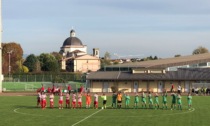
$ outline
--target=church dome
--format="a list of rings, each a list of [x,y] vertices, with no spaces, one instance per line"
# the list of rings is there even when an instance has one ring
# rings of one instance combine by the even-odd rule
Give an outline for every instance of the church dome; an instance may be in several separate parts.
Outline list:
[[[76,37],[75,32],[76,31],[72,30],[70,32],[70,37],[69,37],[64,41],[63,46],[69,46],[74,45],[79,46],[83,45],[80,39]]]
[[[68,38],[64,41],[63,46],[77,45],[80,45],[78,46],[83,45],[80,39],[76,37],[70,37]]]

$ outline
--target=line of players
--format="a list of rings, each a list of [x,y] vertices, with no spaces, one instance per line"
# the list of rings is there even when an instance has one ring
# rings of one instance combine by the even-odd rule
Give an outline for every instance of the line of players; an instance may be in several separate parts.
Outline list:
[[[139,108],[139,104],[140,100],[139,100],[141,97],[142,108],[147,108],[147,98],[148,96],[148,108],[151,109],[160,109],[159,99],[159,94],[157,93],[156,92],[153,97],[153,94],[150,92],[149,91],[147,96],[144,92],[142,92],[140,96],[137,93],[134,97],[134,109]],[[180,93],[171,92],[173,93],[169,94],[172,96],[171,106],[171,110],[177,109],[176,108],[176,102],[177,104],[178,110],[182,110],[182,98]],[[113,92],[112,99],[112,108],[121,108],[122,106],[122,99],[123,95],[119,92],[118,94],[114,93]],[[167,91],[165,91],[161,94],[160,94],[162,97],[162,107],[161,109],[168,109],[167,100],[168,95]],[[130,101],[130,97],[129,94],[125,93],[124,92],[125,104],[125,108],[129,108]],[[192,108],[192,97],[190,93],[188,93],[187,99],[188,105],[188,109],[191,110]],[[154,99],[154,104],[153,102]]]
[[[92,97],[89,93],[85,94],[84,94],[81,92],[77,93],[77,95],[74,91],[71,96],[71,106],[70,103],[70,92],[66,93],[59,92],[59,102],[58,100],[59,105],[59,109],[63,109],[64,94],[65,94],[66,108],[70,108],[70,107],[74,109],[77,108],[82,108],[82,97],[85,96],[86,100],[86,108],[90,108],[92,99]],[[159,100],[159,94],[157,93],[154,94],[154,97],[150,91],[147,96],[144,92],[142,92],[140,96],[137,93],[134,97],[134,108],[139,108],[139,104],[140,100],[139,100],[141,97],[142,108],[147,108],[147,98],[148,96],[148,108],[151,109],[155,108],[156,109],[160,109]],[[130,97],[128,93],[121,94],[123,93],[120,92],[118,93],[113,93],[112,98],[112,108],[122,108],[123,95],[125,99],[125,108],[129,108],[130,102]],[[182,110],[182,98],[180,94],[179,93],[177,94],[173,92],[171,94],[172,98],[171,105],[171,110],[176,109],[176,102],[179,110]],[[40,93],[38,93],[37,100],[37,104],[38,108],[41,104],[41,108],[44,109],[45,109],[47,104],[46,100],[47,96],[46,93],[42,92]],[[163,91],[165,92],[161,94],[162,98],[162,109],[168,109],[167,103],[167,99],[168,95],[167,91]],[[189,110],[191,110],[192,106],[192,97],[190,93],[189,93],[187,97],[188,107]],[[94,108],[97,109],[98,107],[98,98],[99,96],[96,92],[93,96],[94,98]],[[54,108],[54,95],[52,92],[49,96],[50,104],[50,108]],[[104,93],[101,97],[103,100],[103,104],[102,109],[106,109],[107,96]],[[154,104],[153,101],[153,97],[154,99]]]
[[[59,107],[57,108],[62,109],[63,109],[64,99],[64,95],[65,97],[66,108],[74,108],[72,109],[78,108],[82,108],[82,97],[85,96],[86,98],[86,108],[90,108],[92,100],[92,98],[90,97],[92,97],[89,93],[85,94],[81,92],[77,93],[77,95],[74,91],[71,96],[71,106],[70,103],[70,94],[71,94],[70,92],[66,93],[64,93],[60,92],[59,95],[59,99],[58,101]],[[38,92],[37,101],[37,107],[41,106],[42,109],[45,109],[47,105],[47,96],[45,92],[40,92],[39,94]],[[53,93],[50,93],[49,98],[50,104],[50,108],[54,108],[54,99],[55,97]],[[96,92],[93,97],[94,97],[94,108],[97,109],[98,109],[98,98],[99,96]],[[106,103],[107,97],[104,93],[101,97],[103,100],[103,107],[106,108]]]

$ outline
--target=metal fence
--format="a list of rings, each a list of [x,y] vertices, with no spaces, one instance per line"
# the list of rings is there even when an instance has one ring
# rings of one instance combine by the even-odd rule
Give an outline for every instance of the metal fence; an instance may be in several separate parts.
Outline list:
[[[16,73],[16,75],[4,76],[4,80],[2,81],[7,82],[53,82],[54,79],[58,77],[61,78],[66,81],[85,81],[85,76],[84,74],[80,74],[76,73],[77,74],[72,73],[68,74],[68,73],[64,74],[56,74],[58,75],[52,74],[32,74],[34,75],[26,74],[21,74],[17,75]]]

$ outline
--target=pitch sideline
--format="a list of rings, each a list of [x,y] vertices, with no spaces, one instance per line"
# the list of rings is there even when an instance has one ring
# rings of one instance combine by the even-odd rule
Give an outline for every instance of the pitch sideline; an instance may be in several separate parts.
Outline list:
[[[117,118],[121,117],[134,118],[136,117],[141,118],[149,117],[164,116],[169,116],[181,114],[191,113],[191,112],[195,111],[195,107],[194,109],[193,107],[191,111],[182,112],[178,113],[164,114],[155,115],[141,116],[116,116],[114,117],[119,117]],[[84,118],[83,117],[79,117],[79,118],[83,118],[83,119],[71,125],[71,126],[75,126],[80,123],[84,121],[98,113],[102,111],[103,110],[105,109],[101,109],[88,116]],[[26,115],[34,116],[38,116],[42,117],[40,116],[49,117],[44,115],[39,115],[27,113],[25,113],[17,111],[18,110],[22,109],[21,108],[17,108],[13,110],[15,113]],[[99,117],[95,117],[93,118],[98,118],[103,117],[103,118],[108,116],[98,116]],[[113,118],[114,116],[109,116],[109,117]],[[63,116],[58,116],[61,117]]]

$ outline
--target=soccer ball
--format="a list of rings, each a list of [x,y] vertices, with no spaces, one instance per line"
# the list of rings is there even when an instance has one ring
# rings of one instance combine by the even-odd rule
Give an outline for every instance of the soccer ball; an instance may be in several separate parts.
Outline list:
[[[101,109],[104,109],[104,107],[101,107]]]

